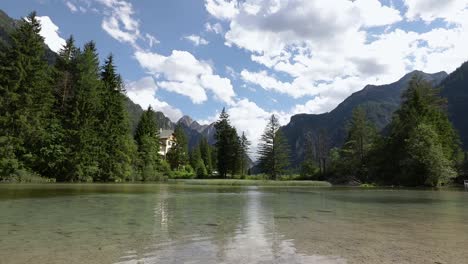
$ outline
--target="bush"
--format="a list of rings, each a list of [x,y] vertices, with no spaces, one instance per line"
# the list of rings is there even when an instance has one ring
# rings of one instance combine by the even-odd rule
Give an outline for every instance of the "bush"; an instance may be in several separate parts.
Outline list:
[[[173,179],[192,179],[196,177],[195,173],[193,169],[190,165],[187,165],[182,168],[178,170],[173,171],[172,176]]]

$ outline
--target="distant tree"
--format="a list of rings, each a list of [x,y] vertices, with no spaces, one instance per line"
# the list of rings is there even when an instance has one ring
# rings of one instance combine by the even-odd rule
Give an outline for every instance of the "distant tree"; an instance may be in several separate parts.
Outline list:
[[[200,146],[202,145],[198,144],[200,145],[195,146],[190,153],[190,164],[191,166],[194,170],[198,178],[205,178],[209,175],[208,174],[206,167],[202,158]]]
[[[224,108],[223,109],[218,120],[215,124],[216,132],[215,138],[217,143],[215,143],[217,154],[217,166],[219,175],[223,177],[223,178],[227,178],[228,172],[232,175],[236,172],[237,168],[236,164],[238,156],[238,138],[236,130],[230,125],[229,116]]]
[[[343,169],[337,173],[342,177],[346,177],[362,182],[369,182],[369,154],[375,146],[375,143],[377,139],[377,132],[373,124],[368,119],[365,111],[362,107],[358,107],[353,110],[353,115],[348,127],[348,136],[345,143],[340,152],[341,162],[344,164],[340,167]]]
[[[240,138],[240,146],[239,150],[240,160],[240,168],[241,176],[244,176],[246,173],[248,169],[248,161],[249,157],[248,156],[249,150],[251,143],[247,138],[244,132],[243,132],[241,137]]]
[[[159,140],[159,132],[155,117],[155,111],[149,106],[148,109],[142,114],[135,133],[135,140],[137,143],[138,151],[137,170],[143,181],[148,181],[161,180],[159,176],[160,175],[158,167],[160,163],[159,151],[160,147]],[[160,169],[164,171],[164,168]]]
[[[320,169],[319,169],[315,150],[315,146],[312,133],[305,136],[307,137],[306,138],[304,148],[304,159],[301,165],[301,176],[304,178],[312,179],[316,179],[318,178]]]
[[[417,165],[423,169],[424,174],[416,175],[413,176],[420,178],[418,182],[431,186],[439,186],[448,183],[449,181],[457,176],[453,163],[444,153],[443,146],[439,140],[439,136],[433,127],[424,123],[420,123],[411,133],[407,141],[407,148],[409,157],[418,163]]]
[[[425,185],[436,186],[445,184],[454,176],[455,166],[461,161],[460,141],[445,112],[444,107],[446,101],[438,95],[438,91],[420,77],[416,76],[410,82],[408,90],[403,95],[403,102],[400,108],[395,114],[390,127],[390,135],[381,153],[387,157],[387,164],[378,165],[383,169],[379,173],[385,181],[400,185]]]
[[[259,145],[258,156],[259,154],[259,162],[263,172],[267,173],[271,179],[277,180],[280,175],[284,172],[286,168],[289,164],[289,148],[282,134],[278,120],[273,114],[270,118],[264,133],[261,137],[261,142]]]
[[[205,137],[201,137],[203,138],[200,141],[199,145],[201,156],[201,157],[206,168],[208,176],[209,175],[211,175],[213,171],[212,154],[212,148]]]
[[[184,169],[184,165],[188,165],[189,161],[189,157],[188,144],[187,137],[183,128],[179,123],[175,128],[174,135],[175,135],[176,143],[168,152],[166,156],[169,163],[172,169],[175,170]]]

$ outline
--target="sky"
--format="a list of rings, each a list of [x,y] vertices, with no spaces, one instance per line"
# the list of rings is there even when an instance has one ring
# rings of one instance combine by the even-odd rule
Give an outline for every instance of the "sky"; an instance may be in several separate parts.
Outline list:
[[[58,51],[71,34],[80,46],[91,40],[95,41],[102,61],[111,53],[115,56],[118,69],[125,81],[128,96],[144,108],[151,106],[176,122],[182,115],[188,115],[203,124],[214,122],[224,106],[228,112],[232,123],[240,133],[245,131],[248,138],[256,145],[270,115],[275,114],[285,126],[292,115],[300,113],[318,114],[331,111],[348,96],[369,84],[385,84],[394,82],[410,71],[421,70],[430,73],[445,71],[450,73],[468,59],[468,0],[224,0],[1,0],[0,7],[13,18],[23,17],[33,10],[37,11],[42,24],[41,33],[52,50]]]

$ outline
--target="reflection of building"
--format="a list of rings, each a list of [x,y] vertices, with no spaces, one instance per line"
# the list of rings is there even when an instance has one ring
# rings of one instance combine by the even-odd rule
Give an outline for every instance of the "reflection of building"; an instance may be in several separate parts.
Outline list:
[[[175,140],[174,131],[172,130],[164,130],[160,129],[160,149],[159,154],[165,157],[170,148],[172,148],[175,144],[176,143]]]

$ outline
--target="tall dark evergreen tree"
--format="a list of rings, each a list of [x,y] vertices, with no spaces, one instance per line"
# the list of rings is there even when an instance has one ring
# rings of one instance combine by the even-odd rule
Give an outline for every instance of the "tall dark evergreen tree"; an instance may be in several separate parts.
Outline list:
[[[53,101],[50,69],[44,57],[45,51],[44,39],[39,34],[41,27],[34,11],[26,18],[22,20],[19,26],[11,35],[11,46],[2,54],[0,84],[0,129],[0,148],[9,151],[2,151],[0,159],[0,171],[10,174],[19,169],[46,171],[48,165],[44,163],[45,152],[50,152],[47,147],[49,123]],[[4,175],[5,178],[11,175]]]
[[[205,165],[207,172],[208,175],[211,175],[213,171],[212,154],[212,148],[205,137],[202,137],[199,144],[201,155],[202,160]]]
[[[461,158],[460,144],[458,136],[451,124],[444,109],[445,101],[438,94],[438,90],[419,77],[411,79],[408,90],[403,95],[403,102],[400,109],[396,112],[392,122],[390,136],[381,154],[388,156],[386,164],[380,164],[384,171],[378,173],[385,176],[384,181],[400,185],[425,185],[438,186],[446,183],[455,176],[455,166]]]
[[[167,159],[172,169],[175,170],[183,169],[189,162],[189,157],[188,144],[187,137],[183,128],[179,123],[175,128],[174,133],[176,141],[176,144],[168,151],[167,155]]]
[[[99,128],[100,124],[99,118],[102,111],[101,93],[103,89],[100,79],[100,69],[98,56],[94,42],[90,42],[85,45],[83,52],[77,56],[76,71],[75,90],[73,97],[70,101],[70,116],[67,123],[69,137],[72,142],[71,151],[72,155],[70,159],[72,167],[66,180],[73,181],[91,181],[99,178],[101,171],[100,162],[104,155],[104,150],[101,146],[101,140]]]
[[[67,107],[69,104],[69,100],[73,97],[74,91],[74,79],[76,71],[76,60],[79,53],[79,49],[75,45],[75,39],[71,35],[63,47],[59,52],[55,65],[55,109],[63,115],[68,110]]]
[[[264,133],[261,137],[261,141],[258,152],[259,156],[259,163],[261,168],[263,172],[267,173],[271,179],[277,180],[280,175],[283,174],[286,168],[289,164],[289,148],[281,132],[279,123],[277,118],[273,114],[268,123]]]
[[[190,153],[190,164],[194,170],[197,177],[200,178],[205,178],[208,174],[204,161],[203,162],[200,145],[199,143],[198,145],[194,147]]]
[[[218,120],[215,124],[216,132],[215,137],[216,141],[215,145],[217,153],[217,167],[219,175],[226,179],[229,172],[232,176],[236,172],[238,167],[236,165],[237,160],[238,156],[238,138],[236,130],[231,126],[229,120],[229,116],[223,107],[223,109]]]
[[[313,136],[310,132],[306,137],[306,139],[304,149],[304,159],[301,165],[301,175],[303,178],[312,179],[316,180],[319,175],[319,171],[317,155],[316,144],[314,144]]]
[[[247,138],[244,132],[243,132],[241,137],[240,138],[240,146],[239,150],[240,158],[240,170],[241,176],[243,176],[247,173],[248,167],[248,161],[249,157],[248,156],[249,150],[251,143]]]
[[[137,171],[140,176],[139,179],[145,181],[152,181],[161,180],[159,170],[160,161],[159,152],[160,148],[159,137],[159,132],[155,117],[155,113],[150,106],[146,111],[144,111],[137,126],[135,134],[135,140],[137,144],[138,150]]]
[[[105,62],[101,74],[101,78],[104,88],[101,94],[102,111],[100,117],[100,134],[104,151],[104,155],[101,161],[101,172],[100,181],[119,180],[124,180],[131,175],[132,171],[131,166],[135,148],[134,143],[131,137],[130,126],[128,115],[125,106],[125,98],[123,85],[121,77],[116,71],[112,55],[110,55]],[[157,134],[157,126],[155,131]],[[160,137],[156,136],[157,140]]]
[[[346,142],[342,149],[341,154],[342,162],[346,163],[347,173],[343,173],[356,178],[359,182],[369,182],[369,161],[368,163],[369,154],[375,146],[374,145],[377,139],[377,132],[373,124],[368,121],[366,113],[364,109],[358,106],[353,112],[352,118],[349,124],[348,135]]]

